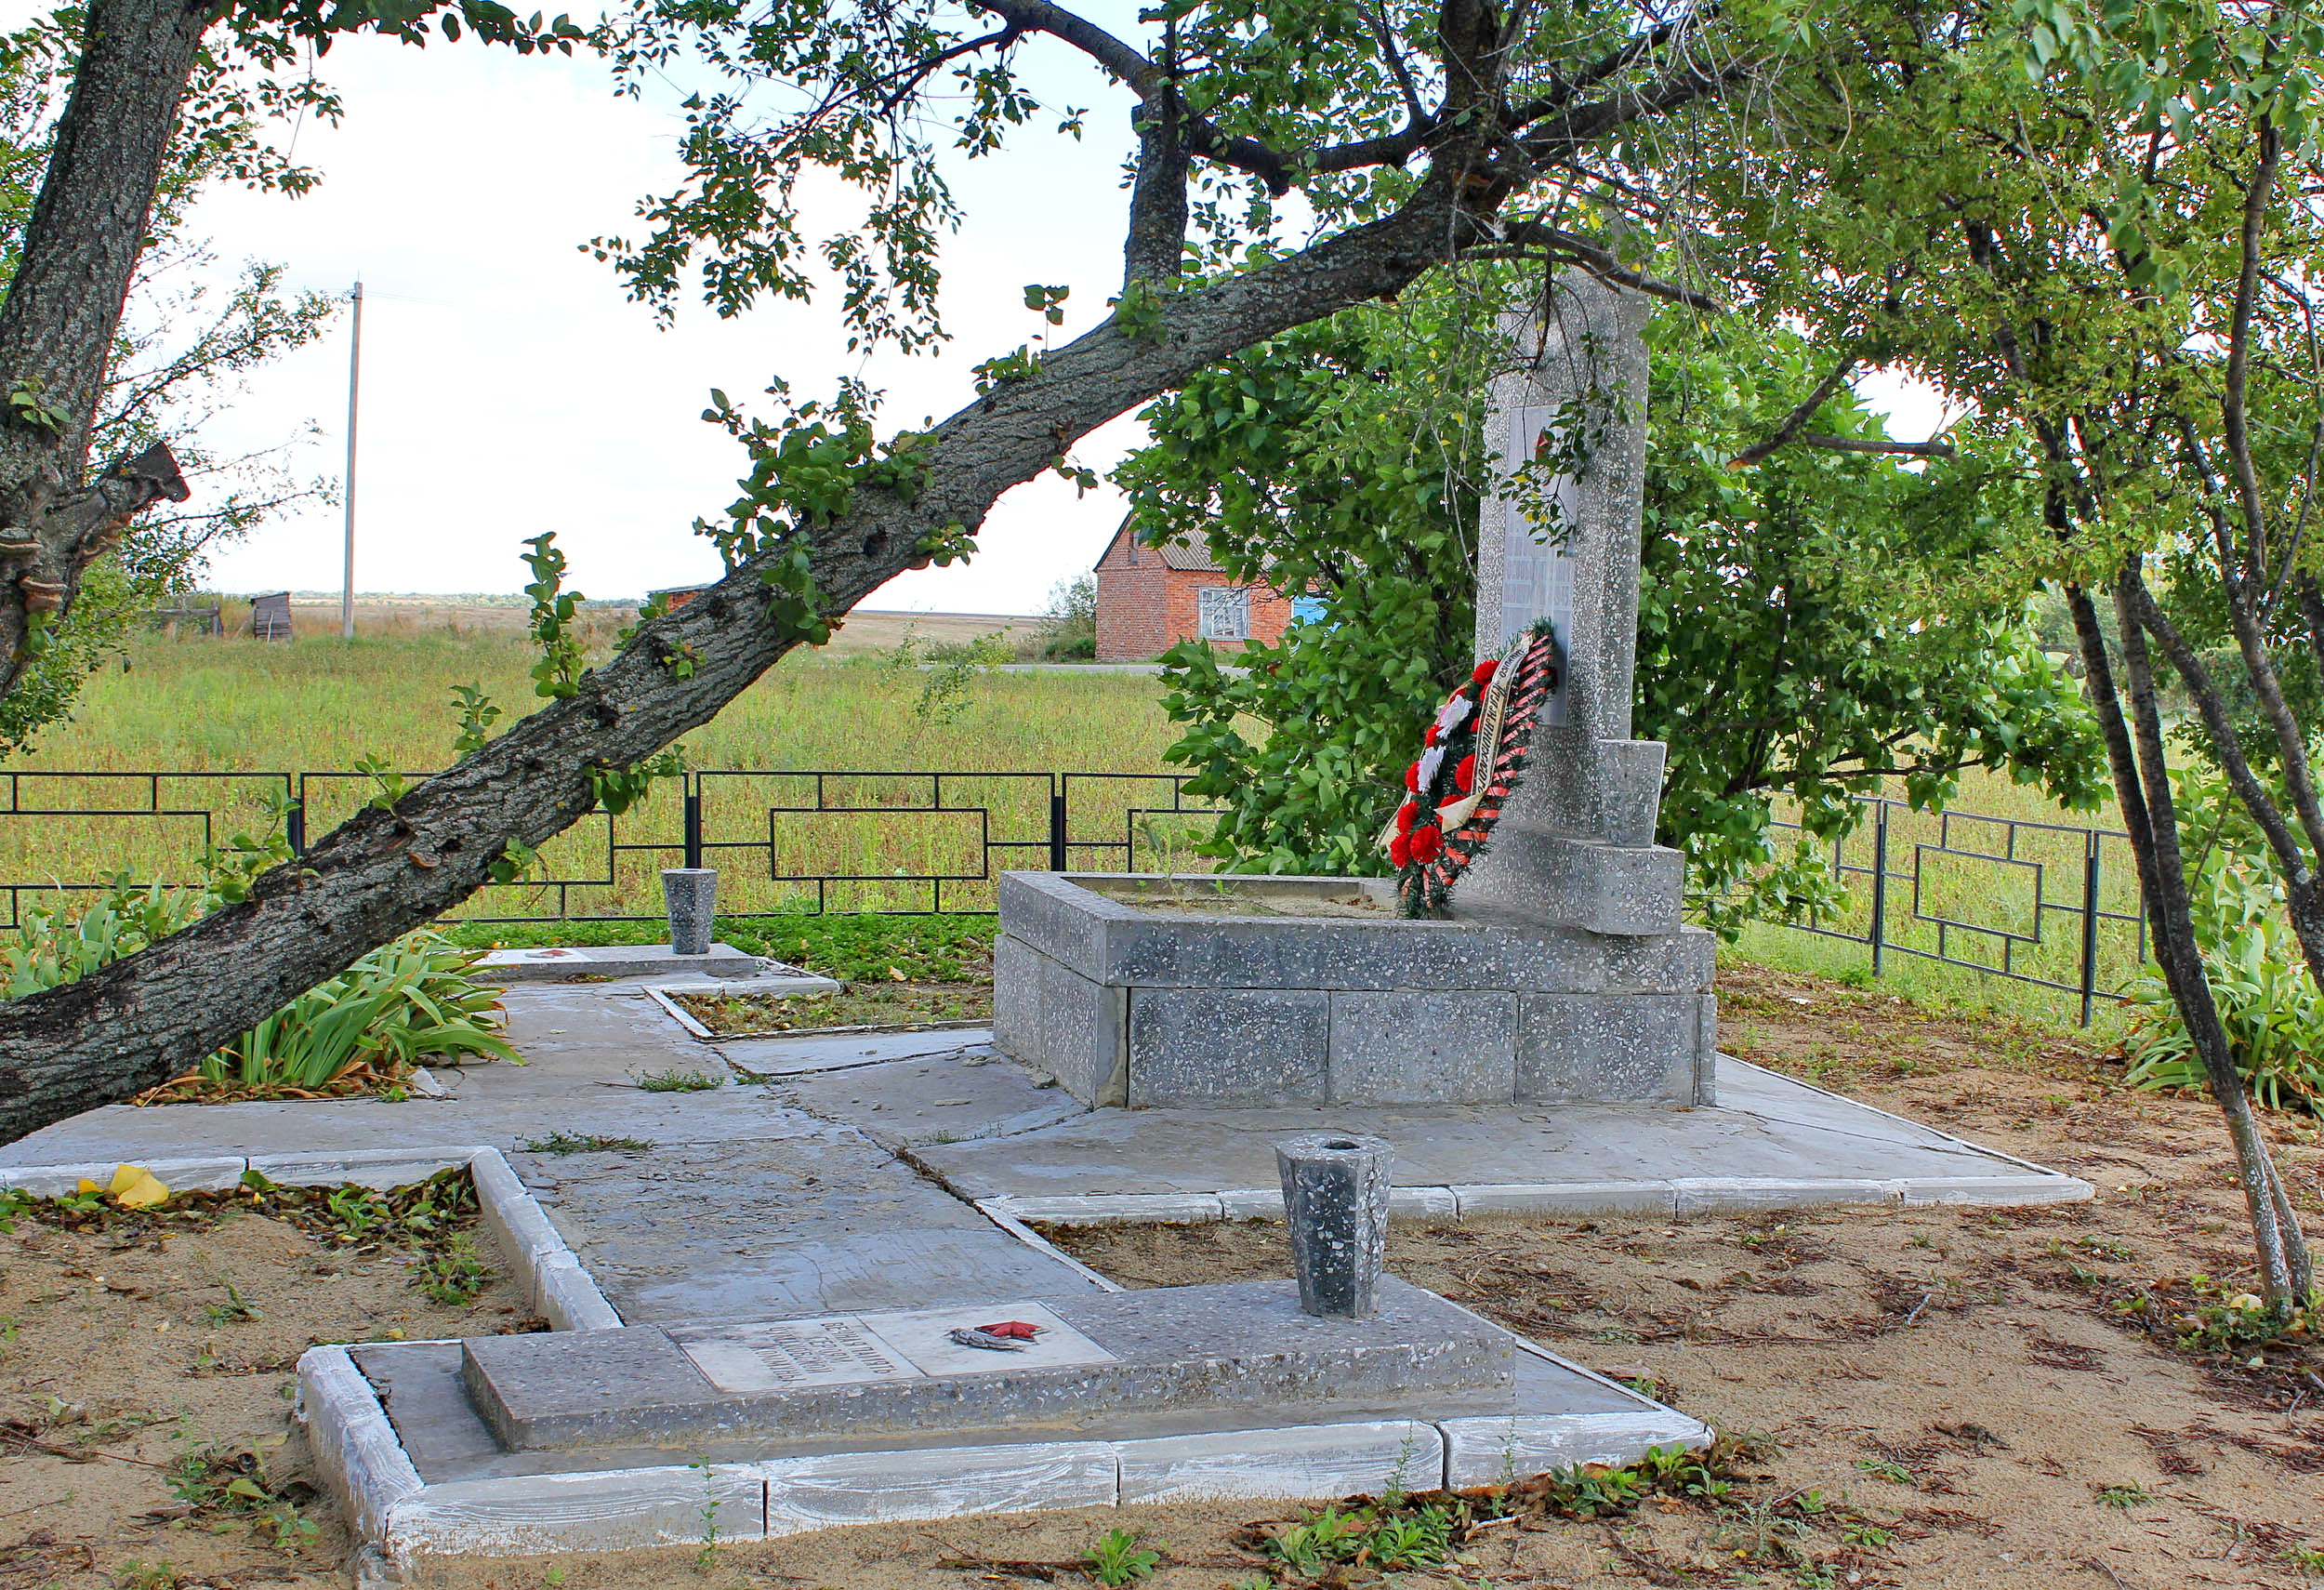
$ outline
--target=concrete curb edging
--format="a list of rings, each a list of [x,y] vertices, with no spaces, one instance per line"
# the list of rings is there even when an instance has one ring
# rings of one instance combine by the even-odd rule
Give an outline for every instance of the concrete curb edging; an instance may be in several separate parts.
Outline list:
[[[1467,1223],[1497,1215],[1604,1216],[1676,1216],[1878,1203],[1900,1208],[1959,1204],[2017,1206],[2079,1201],[2093,1196],[2092,1184],[2053,1172],[2036,1174],[1947,1177],[1801,1179],[1701,1177],[1638,1181],[1472,1185],[1393,1188],[1391,1197],[1391,1218]],[[975,1202],[990,1218],[1065,1226],[1142,1224],[1198,1225],[1224,1221],[1283,1219],[1279,1190],[1236,1189],[1211,1193],[1142,1193],[994,1197]]]
[[[249,1170],[284,1186],[336,1186],[350,1182],[384,1190],[414,1184],[444,1170],[469,1167],[478,1192],[480,1221],[513,1266],[527,1305],[559,1331],[618,1329],[623,1322],[497,1148],[488,1146],[459,1146],[119,1161],[141,1165],[175,1191],[218,1191],[237,1188]],[[0,1189],[17,1188],[43,1198],[73,1193],[83,1179],[105,1186],[119,1166],[114,1162],[0,1168]]]
[[[468,1162],[477,1188],[482,1219],[505,1254],[523,1267],[529,1305],[557,1331],[617,1329],[623,1322],[499,1150],[485,1146],[472,1150]]]
[[[360,1542],[380,1539],[395,1504],[423,1491],[425,1485],[400,1441],[376,1393],[343,1345],[310,1347],[298,1359],[297,1416],[305,1425],[317,1470],[338,1504],[351,1534]]]
[[[373,1543],[395,1571],[408,1571],[421,1556],[487,1556],[703,1544],[713,1522],[720,1541],[769,1540],[826,1528],[1011,1512],[1203,1500],[1297,1499],[1486,1484],[1583,1463],[1633,1463],[1651,1447],[1705,1447],[1713,1437],[1707,1425],[1621,1389],[1638,1407],[1609,1414],[1522,1414],[1337,1423],[1123,1439],[840,1452],[746,1463],[656,1466],[425,1484],[401,1448],[374,1391],[342,1347],[311,1348],[300,1362],[301,1404],[321,1465],[361,1540]]]

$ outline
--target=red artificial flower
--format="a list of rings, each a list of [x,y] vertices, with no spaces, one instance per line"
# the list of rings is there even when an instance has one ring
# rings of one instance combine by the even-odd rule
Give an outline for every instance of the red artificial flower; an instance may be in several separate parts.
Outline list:
[[[1481,690],[1489,685],[1499,667],[1499,658],[1489,658],[1477,664],[1472,671],[1472,682]]]
[[[1411,843],[1407,834],[1400,832],[1391,839],[1389,849],[1389,857],[1393,867],[1402,869],[1412,863]]]
[[[1472,753],[1463,758],[1457,765],[1455,772],[1455,779],[1458,789],[1464,794],[1471,791],[1473,784],[1475,768],[1475,755]]]
[[[1416,828],[1409,836],[1409,849],[1413,861],[1423,864],[1433,860],[1443,851],[1443,837],[1441,828],[1433,824],[1427,827]]]
[[[1416,792],[1419,789],[1419,763],[1417,761],[1408,766],[1405,779],[1405,786],[1407,790]]]
[[[1424,735],[1424,747],[1433,747],[1436,745],[1440,736],[1440,727],[1432,722]]]
[[[1416,823],[1419,814],[1418,802],[1406,801],[1397,811],[1395,820],[1396,831],[1400,834],[1409,833]]]

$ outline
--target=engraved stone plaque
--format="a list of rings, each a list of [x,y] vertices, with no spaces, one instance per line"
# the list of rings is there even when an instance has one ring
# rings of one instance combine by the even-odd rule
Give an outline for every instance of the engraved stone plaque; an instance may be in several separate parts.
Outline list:
[[[922,1372],[851,1316],[828,1318],[742,1325],[726,1328],[703,1339],[679,1344],[706,1376],[722,1392],[752,1392],[919,1377]]]
[[[1021,1302],[674,1331],[671,1336],[706,1377],[721,1392],[745,1393],[1116,1361],[1113,1355],[1038,1304]],[[950,1340],[950,1332],[1006,1321],[1022,1322],[1038,1329],[1017,1351],[963,1345]]]

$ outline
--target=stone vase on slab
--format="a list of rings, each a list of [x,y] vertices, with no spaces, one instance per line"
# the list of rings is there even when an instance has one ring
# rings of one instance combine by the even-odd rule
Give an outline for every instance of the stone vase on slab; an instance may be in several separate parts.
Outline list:
[[[661,871],[672,954],[681,956],[707,956],[712,941],[716,897],[716,870],[712,868],[671,868]]]
[[[1384,1139],[1352,1133],[1311,1133],[1277,1141],[1275,1151],[1302,1310],[1321,1318],[1363,1319],[1375,1313],[1377,1284],[1383,1268],[1393,1150]]]

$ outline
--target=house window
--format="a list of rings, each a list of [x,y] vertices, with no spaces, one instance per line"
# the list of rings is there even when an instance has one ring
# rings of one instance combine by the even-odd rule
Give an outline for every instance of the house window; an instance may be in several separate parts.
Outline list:
[[[1209,641],[1245,641],[1250,637],[1248,591],[1234,588],[1202,588],[1197,590],[1197,623],[1199,638]]]

